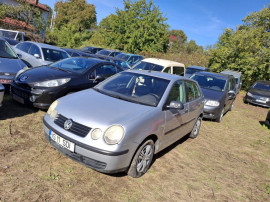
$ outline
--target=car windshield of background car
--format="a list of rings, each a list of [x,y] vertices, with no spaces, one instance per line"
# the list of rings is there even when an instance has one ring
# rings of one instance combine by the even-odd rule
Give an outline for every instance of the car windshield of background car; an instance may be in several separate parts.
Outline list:
[[[74,57],[72,58],[68,58],[51,64],[48,66],[54,67],[65,70],[71,72],[78,73],[82,73],[96,64],[97,63],[89,59],[85,58],[78,58]]]
[[[10,46],[6,41],[2,40],[0,40],[0,57],[3,58],[8,58],[15,59],[19,58],[17,56]]]
[[[186,68],[186,74],[194,74],[196,72],[203,71],[198,69],[192,68]]]
[[[151,106],[157,106],[165,91],[170,81],[165,79],[155,77],[136,73],[128,72],[123,72],[109,78],[94,88],[99,92],[107,95],[113,97],[135,103]]]
[[[201,75],[196,75],[196,74],[190,78],[196,81],[197,81],[201,88],[204,88],[219,91],[224,91],[225,89],[226,80],[225,79],[221,79],[216,77]]]
[[[270,91],[270,85],[260,83],[256,83],[253,88],[266,91]]]
[[[126,60],[124,61],[127,61],[128,60],[130,56],[125,54],[118,54],[118,55],[114,57],[119,58]]]
[[[56,50],[54,49],[42,48],[43,53],[44,57],[45,60],[48,61],[54,62],[59,60],[64,59],[69,57],[67,53],[62,51]]]
[[[99,51],[95,54],[108,55],[112,52],[105,50],[101,50]]]
[[[158,71],[162,71],[164,67],[156,64],[146,62],[142,61],[140,62],[131,69],[138,70],[149,70]]]

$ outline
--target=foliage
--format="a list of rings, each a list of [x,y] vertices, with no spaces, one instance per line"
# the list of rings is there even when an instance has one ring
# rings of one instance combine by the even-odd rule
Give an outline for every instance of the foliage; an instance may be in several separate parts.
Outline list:
[[[261,11],[252,13],[243,20],[244,24],[238,27],[235,31],[231,29],[226,29],[219,39],[215,49],[211,50],[213,56],[209,61],[209,65],[212,70],[219,72],[225,69],[230,69],[242,72],[243,76],[243,87],[246,88],[252,84],[255,81],[260,79],[265,80],[270,80],[270,71],[269,67],[270,63],[269,61],[270,57],[270,11],[269,7],[261,10]]]
[[[169,37],[168,32],[168,26],[165,21],[167,20],[162,14],[159,8],[155,6],[152,0],[149,1],[143,0],[134,1],[130,0],[124,0],[124,10],[117,9],[115,14],[109,16],[101,21],[100,24],[99,30],[94,39],[102,37],[104,38],[105,46],[109,46],[118,49],[133,53],[142,51],[155,52],[165,52],[168,47],[168,41]],[[91,38],[90,42],[93,40]]]
[[[68,0],[66,1],[60,1],[56,2],[55,7],[56,16],[53,22],[53,26],[47,35],[46,42],[48,43],[57,45],[63,47],[67,47],[72,48],[81,46],[82,42],[90,38],[92,34],[91,34],[89,30],[94,27],[96,27],[96,16],[95,7],[93,4],[89,4],[84,0]]]
[[[2,4],[0,6],[0,18],[7,17],[14,19],[19,20],[26,23],[26,26],[31,25],[35,28],[38,33],[43,33],[46,27],[46,22],[45,24],[43,17],[42,19],[42,14],[39,9],[32,5],[26,1],[22,0],[18,0],[20,4],[17,6]]]

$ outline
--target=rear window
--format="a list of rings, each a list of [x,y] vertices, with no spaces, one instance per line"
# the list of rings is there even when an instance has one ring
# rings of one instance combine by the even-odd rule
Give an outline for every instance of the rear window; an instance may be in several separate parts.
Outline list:
[[[64,59],[69,57],[67,53],[62,51],[56,50],[54,49],[42,48],[43,53],[44,57],[45,60],[48,61],[54,62],[60,60]]]

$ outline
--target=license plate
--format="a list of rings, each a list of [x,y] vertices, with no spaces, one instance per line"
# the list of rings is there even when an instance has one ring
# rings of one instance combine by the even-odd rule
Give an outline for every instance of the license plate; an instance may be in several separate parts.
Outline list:
[[[5,84],[10,84],[12,80],[2,79],[0,79],[0,83]]]
[[[52,131],[50,131],[49,134],[49,138],[55,142],[62,147],[67,149],[71,151],[72,152],[74,152],[75,148],[75,144],[63,138]]]
[[[258,99],[256,99],[257,102],[264,103],[265,105],[266,101]]]
[[[12,96],[14,100],[22,104],[24,104],[24,99],[14,94],[12,95],[14,96]]]

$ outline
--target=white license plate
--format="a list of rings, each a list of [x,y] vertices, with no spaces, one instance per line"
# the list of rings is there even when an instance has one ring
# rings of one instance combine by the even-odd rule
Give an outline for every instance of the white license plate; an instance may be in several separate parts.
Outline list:
[[[75,148],[75,144],[63,138],[52,131],[50,131],[49,134],[49,138],[61,146],[71,151],[72,152],[74,152]]]
[[[22,104],[24,104],[24,99],[14,94],[13,95],[13,99]]]
[[[257,102],[264,103],[265,105],[266,101],[258,99],[256,99]]]
[[[10,84],[12,80],[2,79],[0,79],[0,83],[5,84]]]

